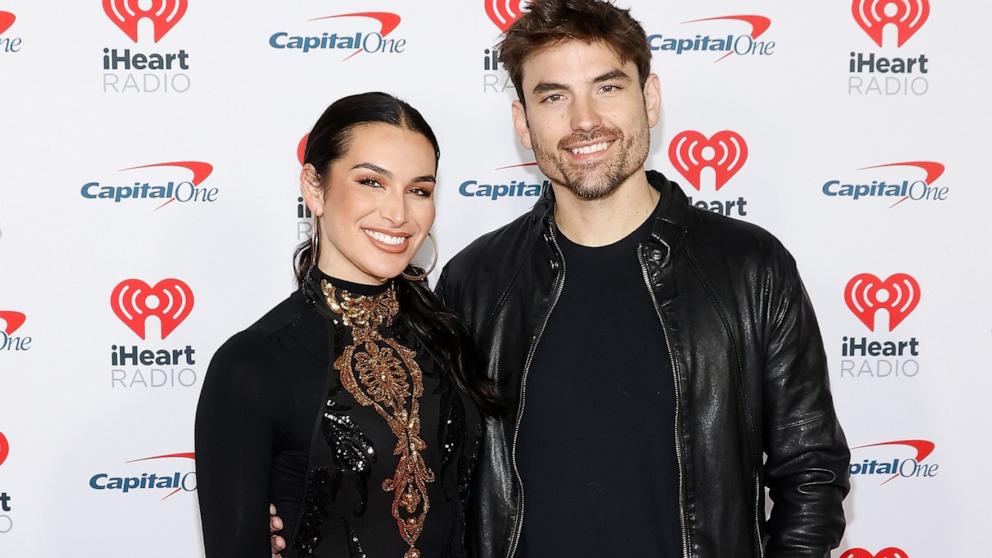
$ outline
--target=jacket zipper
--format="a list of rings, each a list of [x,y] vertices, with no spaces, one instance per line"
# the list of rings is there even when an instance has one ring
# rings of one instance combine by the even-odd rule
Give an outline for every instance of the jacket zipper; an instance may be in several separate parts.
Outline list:
[[[681,388],[677,364],[665,322],[661,315],[657,300],[649,278],[647,267],[644,261],[642,253],[638,249],[638,257],[645,283],[660,323],[669,352],[673,372],[675,392],[675,442],[679,476],[679,504],[683,557],[689,558],[689,551],[688,534],[686,526],[684,503],[684,469],[680,431],[681,417]]]
[[[764,549],[762,545],[762,541],[760,529],[760,520],[759,516],[760,500],[763,496],[759,477],[756,472],[754,476],[756,489],[755,512],[755,530],[757,541],[757,545],[760,558],[764,558]]]
[[[524,488],[517,464],[516,455],[517,440],[525,404],[525,398],[527,375],[537,348],[547,324],[563,290],[566,266],[556,239],[553,226],[550,230],[550,237],[558,258],[561,263],[561,271],[557,278],[557,286],[552,301],[530,348],[522,375],[519,402],[519,408],[514,431],[511,459],[515,476],[520,490],[519,509],[508,551],[507,558],[514,558],[522,528],[524,512]]]

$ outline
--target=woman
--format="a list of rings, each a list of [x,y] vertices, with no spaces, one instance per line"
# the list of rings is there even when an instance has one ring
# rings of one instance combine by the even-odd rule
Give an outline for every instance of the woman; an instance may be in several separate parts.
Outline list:
[[[313,239],[298,247],[295,260],[299,289],[246,330],[235,335],[216,352],[205,379],[196,416],[196,459],[201,518],[207,558],[269,558],[269,501],[277,505],[289,545],[282,556],[408,558],[463,555],[464,506],[481,424],[477,406],[493,408],[492,390],[469,363],[467,331],[426,287],[425,274],[409,264],[433,226],[438,144],[430,127],[413,107],[385,93],[367,93],[339,99],[324,112],[309,135],[301,175],[302,194],[315,219]]]

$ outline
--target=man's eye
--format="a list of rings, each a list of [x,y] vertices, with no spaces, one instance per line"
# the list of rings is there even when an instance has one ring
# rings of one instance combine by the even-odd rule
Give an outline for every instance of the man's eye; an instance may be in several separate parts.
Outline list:
[[[542,102],[549,102],[553,103],[558,101],[562,99],[564,95],[560,94],[552,94],[542,99]]]
[[[619,91],[621,88],[620,86],[610,84],[612,85],[605,85],[602,87],[602,91],[608,93]]]

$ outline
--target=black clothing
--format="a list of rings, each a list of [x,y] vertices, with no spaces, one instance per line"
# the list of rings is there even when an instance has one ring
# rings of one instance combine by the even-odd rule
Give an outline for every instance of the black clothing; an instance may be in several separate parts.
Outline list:
[[[288,547],[282,556],[401,558],[408,549],[391,514],[394,492],[384,490],[382,481],[394,477],[397,460],[394,450],[398,441],[386,420],[371,407],[361,405],[343,385],[341,375],[332,364],[351,340],[352,329],[327,307],[318,283],[322,278],[354,294],[377,294],[377,288],[339,281],[312,270],[305,285],[247,329],[235,335],[215,353],[204,381],[197,410],[195,439],[200,509],[207,558],[270,558],[268,503],[276,504]],[[422,457],[437,478],[426,486],[431,505],[416,546],[426,556],[463,556],[464,506],[472,460],[479,440],[479,415],[471,401],[460,393],[401,323],[379,329],[382,335],[416,351],[415,360],[422,371],[423,393],[419,400],[420,436],[427,445]]]
[[[678,509],[678,477],[674,441],[675,409],[673,373],[670,356],[637,259],[637,245],[649,239],[653,222],[649,219],[626,238],[605,247],[586,247],[573,243],[559,231],[555,231],[566,272],[562,292],[535,351],[524,396],[527,413],[522,417],[517,443],[517,461],[526,495],[526,507],[518,556],[525,558],[556,556],[677,557],[681,551]]]
[[[840,543],[845,523],[842,502],[848,490],[849,450],[834,411],[820,332],[792,257],[774,237],[759,227],[692,207],[681,189],[658,173],[648,172],[648,180],[661,194],[650,240],[640,244],[637,255],[675,367],[677,445],[682,553],[686,558],[785,557],[825,558]],[[530,213],[477,240],[448,263],[437,288],[447,305],[465,318],[492,377],[506,397],[517,398],[527,380],[529,360],[560,289],[565,271],[552,229],[554,198],[550,189]],[[526,500],[517,469],[518,452],[513,442],[521,412],[519,406],[505,418],[487,418],[479,462],[473,478],[468,534],[478,558],[504,558],[515,554]],[[766,519],[763,487],[769,487],[774,506]]]

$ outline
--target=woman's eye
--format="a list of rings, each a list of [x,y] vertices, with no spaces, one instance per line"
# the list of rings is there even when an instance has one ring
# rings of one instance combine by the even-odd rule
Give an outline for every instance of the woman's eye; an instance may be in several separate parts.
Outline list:
[[[366,186],[375,188],[379,188],[384,187],[379,180],[373,177],[366,177],[358,180],[358,182]]]
[[[414,188],[409,191],[420,197],[426,198],[430,198],[432,195],[432,191],[422,188]]]

